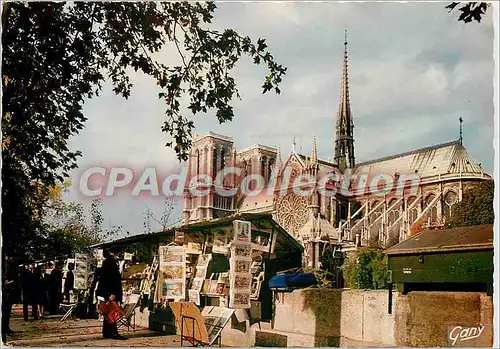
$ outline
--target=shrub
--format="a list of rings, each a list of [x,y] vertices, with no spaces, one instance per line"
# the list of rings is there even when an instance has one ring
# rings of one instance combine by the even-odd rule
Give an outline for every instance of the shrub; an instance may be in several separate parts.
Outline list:
[[[344,279],[347,287],[359,289],[384,289],[388,288],[388,276],[387,257],[385,253],[378,249],[365,248],[360,250],[349,257],[343,265]]]

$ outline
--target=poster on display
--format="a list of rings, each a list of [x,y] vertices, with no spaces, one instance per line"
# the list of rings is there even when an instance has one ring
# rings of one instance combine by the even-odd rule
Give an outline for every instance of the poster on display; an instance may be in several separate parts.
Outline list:
[[[233,250],[234,256],[238,259],[247,259],[251,260],[251,258],[252,244],[248,243],[243,243],[237,242],[233,244]]]
[[[251,223],[246,221],[235,220],[233,223],[234,237],[234,242],[251,242]]]
[[[74,288],[78,290],[85,290],[88,288],[89,268],[90,270],[89,261],[89,257],[85,254],[75,254],[74,277]]]
[[[213,345],[217,338],[220,334],[231,318],[235,311],[234,309],[219,307],[211,306],[207,306],[203,309],[202,313],[207,331],[209,341],[209,345]]]
[[[185,299],[186,287],[185,283],[186,277],[186,252],[185,246],[170,246],[160,246],[159,251],[159,267],[157,291],[156,302],[159,303],[164,303],[165,300],[172,299],[176,301],[183,300]]]
[[[228,245],[228,238],[226,232],[222,231],[215,231],[214,234],[212,251],[213,253],[222,254],[227,254],[228,250],[227,243]]]
[[[130,253],[125,252],[124,254],[124,258],[122,258],[126,261],[132,261],[133,255],[134,254]]]
[[[251,232],[251,223],[243,221],[235,221],[233,225],[234,229],[234,240],[231,246],[230,275],[229,308],[238,309],[246,309],[250,308],[250,300],[252,281],[252,276],[250,271],[252,262],[251,253],[252,253]]]

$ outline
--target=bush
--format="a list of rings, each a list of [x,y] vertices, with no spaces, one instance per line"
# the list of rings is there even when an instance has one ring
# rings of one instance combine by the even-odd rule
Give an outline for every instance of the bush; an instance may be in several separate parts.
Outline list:
[[[388,289],[388,276],[387,257],[385,253],[378,249],[368,249],[362,249],[348,258],[343,266],[344,278],[347,287],[359,289]]]
[[[495,216],[493,204],[494,196],[494,181],[484,181],[465,191],[461,202],[457,203],[453,208],[451,218],[448,225],[448,228],[480,225],[487,224],[493,224]]]

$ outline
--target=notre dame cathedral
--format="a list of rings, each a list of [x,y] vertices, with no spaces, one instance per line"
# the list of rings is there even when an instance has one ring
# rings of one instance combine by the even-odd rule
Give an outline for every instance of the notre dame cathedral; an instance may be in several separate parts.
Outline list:
[[[343,58],[339,108],[335,130],[333,161],[318,160],[316,142],[313,138],[311,152],[307,155],[296,152],[295,147],[286,159],[282,159],[280,149],[259,144],[245,149],[235,150],[232,137],[212,133],[195,136],[188,162],[189,175],[204,173],[214,176],[230,163],[242,169],[242,174],[238,178],[230,176],[224,179],[224,186],[237,187],[244,175],[259,174],[264,178],[265,186],[278,185],[255,196],[247,196],[239,190],[233,197],[220,196],[213,190],[209,196],[193,197],[187,189],[184,194],[183,211],[183,225],[239,213],[254,213],[269,212],[282,227],[305,246],[305,253],[314,263],[315,247],[308,248],[308,242],[327,241],[347,251],[357,247],[375,244],[381,247],[392,245],[406,238],[412,227],[418,224],[423,228],[442,228],[453,211],[454,206],[461,200],[464,190],[478,181],[492,180],[492,176],[484,171],[481,165],[472,158],[462,144],[462,137],[456,140],[361,163],[356,163],[353,130],[354,125],[349,98],[348,57],[346,39]],[[400,195],[374,195],[369,192],[363,192],[347,197],[340,193],[334,196],[322,195],[318,190],[307,196],[296,195],[292,190],[281,196],[278,187],[285,172],[291,174],[291,179],[306,173],[319,178],[335,171],[355,173],[375,171],[397,177],[403,173],[417,174],[420,179],[417,190],[405,191]],[[273,181],[273,173],[277,179]]]

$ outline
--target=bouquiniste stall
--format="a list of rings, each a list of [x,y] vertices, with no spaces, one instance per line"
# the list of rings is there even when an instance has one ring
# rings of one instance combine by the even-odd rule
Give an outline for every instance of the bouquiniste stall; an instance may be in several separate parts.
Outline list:
[[[302,246],[277,223],[273,219],[271,214],[240,214],[184,226],[157,233],[140,235],[91,247],[98,249],[105,247],[120,247],[123,253],[134,253],[134,261],[127,261],[124,267],[124,292],[141,294],[142,308],[148,306],[151,318],[169,309],[176,319],[167,316],[160,320],[149,321],[149,323],[162,323],[166,326],[176,324],[177,329],[186,330],[178,317],[183,317],[179,309],[189,309],[184,304],[182,308],[173,304],[190,303],[196,306],[203,316],[208,333],[209,341],[213,342],[228,322],[228,316],[233,316],[239,321],[249,320],[253,322],[272,320],[272,293],[266,282],[279,271],[301,267]],[[222,314],[219,318],[213,314]]]

